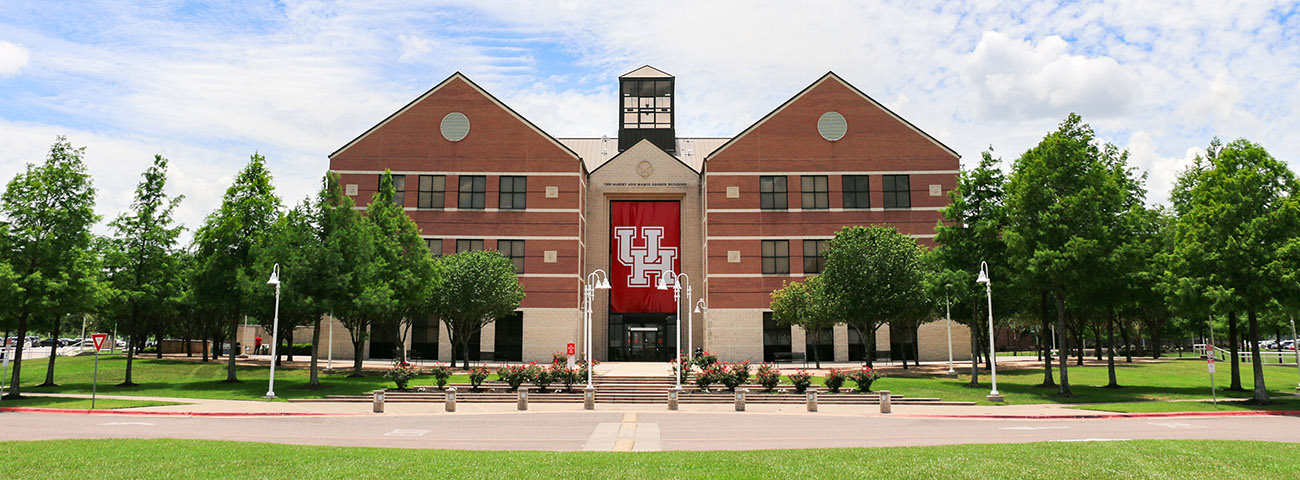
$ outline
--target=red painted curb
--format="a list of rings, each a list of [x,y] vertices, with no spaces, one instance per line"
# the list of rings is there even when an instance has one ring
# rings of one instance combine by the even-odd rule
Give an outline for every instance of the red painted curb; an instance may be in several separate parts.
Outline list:
[[[366,414],[348,413],[285,412],[182,412],[160,411],[132,411],[110,410],[69,409],[22,407],[0,407],[0,412],[44,413],[59,414],[85,414],[118,415],[165,416],[227,417],[272,417],[295,416],[353,416]]]
[[[1220,412],[1168,412],[1134,413],[1088,414],[1058,415],[897,415],[898,417],[921,418],[988,419],[1106,419],[1129,418],[1156,418],[1179,417],[1219,417],[1242,416],[1300,416],[1300,411],[1284,410],[1276,411],[1242,411]]]

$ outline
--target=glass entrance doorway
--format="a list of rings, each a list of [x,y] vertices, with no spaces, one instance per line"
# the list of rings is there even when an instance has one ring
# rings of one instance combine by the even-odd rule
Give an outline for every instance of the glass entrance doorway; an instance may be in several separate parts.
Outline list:
[[[675,326],[675,316],[667,314],[623,314],[611,313],[609,325],[609,348],[611,361],[656,362],[666,362],[670,360],[675,347],[672,330]]]

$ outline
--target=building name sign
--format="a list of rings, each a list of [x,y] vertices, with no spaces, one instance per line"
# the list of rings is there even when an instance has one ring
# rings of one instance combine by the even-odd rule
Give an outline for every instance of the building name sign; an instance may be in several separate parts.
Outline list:
[[[617,182],[613,183],[607,182],[602,185],[608,187],[666,187],[685,188],[689,185],[684,182]]]

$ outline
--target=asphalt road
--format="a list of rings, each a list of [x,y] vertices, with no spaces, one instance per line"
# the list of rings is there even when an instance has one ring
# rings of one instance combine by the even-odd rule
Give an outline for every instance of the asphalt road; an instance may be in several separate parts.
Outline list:
[[[809,414],[664,412],[660,413],[575,412],[561,413],[526,412],[490,414],[419,416],[210,417],[0,413],[0,440],[32,440],[74,438],[167,438],[227,440],[295,444],[449,449],[601,451],[712,450],[904,446],[983,443],[1152,439],[1258,440],[1300,442],[1300,418],[1279,416],[1041,420],[955,419]]]

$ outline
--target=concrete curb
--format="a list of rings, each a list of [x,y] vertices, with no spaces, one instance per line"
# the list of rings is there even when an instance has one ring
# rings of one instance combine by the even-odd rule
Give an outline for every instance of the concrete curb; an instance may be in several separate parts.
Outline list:
[[[358,413],[332,413],[310,412],[198,412],[176,411],[138,411],[106,410],[72,409],[43,408],[31,407],[0,407],[0,412],[41,413],[56,414],[80,414],[113,415],[158,416],[226,417],[276,417],[299,416],[361,416],[370,414]]]
[[[1264,416],[1300,416],[1300,411],[1289,410],[1264,411],[1199,412],[1167,412],[1133,413],[1085,414],[1039,415],[1001,415],[997,414],[989,415],[891,415],[896,418],[904,417],[909,418],[940,418],[963,419],[1027,419],[1031,420],[1040,419],[1105,419],[1138,418],[1198,417]]]

